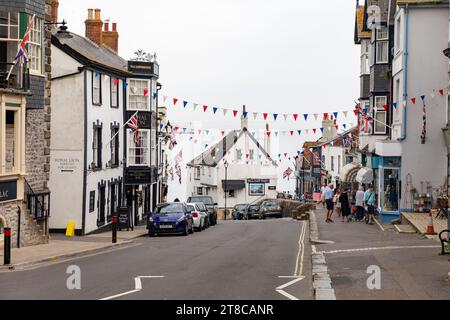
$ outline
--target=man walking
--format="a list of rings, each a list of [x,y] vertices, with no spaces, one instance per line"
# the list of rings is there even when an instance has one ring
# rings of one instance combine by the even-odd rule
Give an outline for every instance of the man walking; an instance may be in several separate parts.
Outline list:
[[[334,195],[333,188],[333,184],[329,184],[324,190],[323,193],[323,197],[326,205],[327,211],[326,221],[327,223],[331,222],[335,222],[331,219],[334,209],[334,205],[333,200]]]
[[[321,188],[320,193],[321,191],[321,201],[323,205],[324,209],[326,207],[326,203],[324,197],[324,192],[327,187],[327,186],[325,182]]]
[[[367,219],[366,223],[370,225],[373,225],[375,210],[375,194],[373,190],[373,186],[370,186],[368,190],[366,192],[364,196],[364,201],[367,206]]]

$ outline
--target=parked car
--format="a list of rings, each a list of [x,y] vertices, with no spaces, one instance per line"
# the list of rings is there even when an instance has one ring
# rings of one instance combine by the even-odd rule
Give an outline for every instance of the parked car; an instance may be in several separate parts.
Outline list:
[[[202,212],[196,203],[187,203],[186,206],[187,204],[188,211],[190,211],[193,218],[194,224],[194,228],[199,231],[201,231],[205,229],[206,223],[207,213]]]
[[[253,205],[249,205],[246,210],[245,217],[246,220],[256,219],[260,219],[261,218],[260,211],[260,205],[256,204],[251,204]]]
[[[232,211],[232,214],[233,220],[241,220],[245,218],[246,213],[248,205],[249,204],[237,204],[239,205],[235,205]]]
[[[217,223],[217,213],[216,209],[217,203],[214,203],[214,202],[211,196],[193,196],[188,198],[187,202],[190,203],[203,203],[206,207],[210,214],[211,214],[210,225],[216,225]]]
[[[268,217],[275,217],[282,218],[283,216],[282,209],[277,200],[266,200],[261,204],[260,208],[260,212],[263,219],[267,218]]]
[[[200,211],[201,212],[206,216],[205,221],[205,228],[209,228],[210,227],[210,223],[212,214],[210,213],[205,205],[206,204],[200,203],[195,203]]]
[[[150,237],[161,234],[181,234],[186,235],[194,233],[194,224],[193,217],[186,204],[177,202],[178,203],[168,203],[160,204],[156,209],[155,213],[148,214],[148,233]]]

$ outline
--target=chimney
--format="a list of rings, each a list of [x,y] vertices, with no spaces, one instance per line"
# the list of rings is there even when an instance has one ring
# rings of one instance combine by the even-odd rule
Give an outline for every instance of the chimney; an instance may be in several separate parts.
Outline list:
[[[324,141],[325,141],[336,138],[338,134],[335,126],[336,125],[336,121],[332,118],[334,117],[329,117],[331,118],[327,120],[323,120],[322,125],[323,131],[324,129],[323,135],[321,140]]]
[[[51,17],[52,23],[57,23],[58,21],[58,12],[59,4],[58,0],[52,0],[51,3]]]
[[[118,41],[119,35],[117,31],[117,23],[112,23],[112,29],[110,32],[109,27],[109,22],[105,22],[104,31],[102,32],[102,36],[103,42],[106,46],[110,47],[114,52],[118,53]]]
[[[248,130],[248,114],[247,117],[244,117],[244,113],[246,112],[246,107],[244,104],[243,109],[243,114],[241,118],[241,129],[247,128]]]
[[[88,9],[88,18],[85,22],[86,29],[85,31],[85,35],[86,37],[100,46],[103,44],[102,31],[103,21],[102,23],[101,16],[101,10],[99,9]]]

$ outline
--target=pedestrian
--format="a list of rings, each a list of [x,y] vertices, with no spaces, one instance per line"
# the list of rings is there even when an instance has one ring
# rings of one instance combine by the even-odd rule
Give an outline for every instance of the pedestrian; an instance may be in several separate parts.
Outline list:
[[[366,192],[364,196],[364,201],[367,207],[367,217],[366,224],[373,225],[375,210],[375,193],[373,189],[373,186],[369,186],[369,188]]]
[[[336,188],[334,192],[335,193],[333,199],[333,201],[337,215],[340,217],[342,213],[341,208],[341,204],[339,200],[341,194],[341,190],[338,188]]]
[[[323,195],[326,205],[327,212],[326,221],[327,223],[331,222],[335,222],[331,219],[334,209],[333,199],[334,195],[333,188],[333,184],[329,184],[324,190]]]
[[[357,191],[355,196],[356,216],[356,221],[361,221],[363,220],[365,215],[364,200],[365,193],[364,192],[364,187],[362,186],[360,186],[358,191]]]
[[[324,196],[324,192],[327,187],[326,183],[325,182],[321,188],[321,201],[323,205],[324,209],[326,206],[326,204]]]
[[[343,192],[340,194],[339,201],[341,204],[342,218],[342,222],[345,222],[345,217],[349,223],[351,220],[351,212],[349,194],[349,188],[345,188]]]

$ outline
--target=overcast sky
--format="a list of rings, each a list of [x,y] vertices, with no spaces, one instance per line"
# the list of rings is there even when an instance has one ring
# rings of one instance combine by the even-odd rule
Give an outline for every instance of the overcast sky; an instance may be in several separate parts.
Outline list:
[[[60,0],[60,20],[67,20],[70,31],[84,35],[84,25],[88,8],[101,8],[103,18],[118,23],[119,38],[119,54],[127,59],[132,58],[135,51],[140,48],[148,52],[157,52],[160,68],[160,82],[164,85],[162,94],[203,105],[233,109],[241,108],[245,103],[249,112],[292,113],[318,113],[351,110],[359,94],[359,48],[353,42],[355,20],[355,0],[328,0],[316,1],[282,0],[272,1],[250,0],[124,0]],[[171,121],[182,126],[195,126],[189,121],[197,121],[195,127],[229,129],[239,127],[239,120],[229,115],[225,118],[219,111],[217,117],[210,112],[204,114],[200,107],[195,113],[192,106],[183,111],[182,107],[174,108],[168,100]],[[286,137],[274,145],[279,149],[270,151],[275,154],[287,152],[291,155],[296,154],[305,139],[316,140],[320,137],[320,132],[300,137]],[[270,121],[271,130],[293,130],[322,127],[320,121],[286,121],[281,116],[277,122]],[[263,129],[265,122],[261,120],[249,124],[254,130]],[[340,117],[339,123],[356,123],[354,115],[350,113],[348,119]],[[220,137],[210,136],[203,144],[211,144]]]

